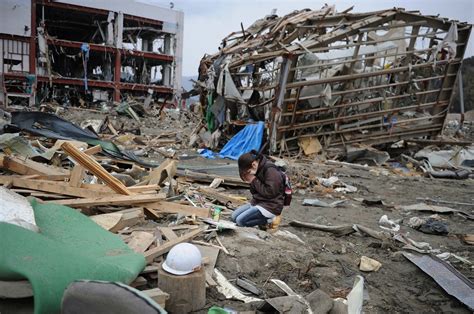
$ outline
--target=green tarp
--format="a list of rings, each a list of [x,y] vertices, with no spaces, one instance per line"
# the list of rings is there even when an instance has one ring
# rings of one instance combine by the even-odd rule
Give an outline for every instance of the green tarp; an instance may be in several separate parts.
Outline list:
[[[61,301],[64,291],[69,284],[75,280],[83,279],[113,281],[123,282],[127,284],[134,280],[145,265],[145,260],[143,256],[135,253],[117,236],[100,227],[88,217],[69,207],[52,204],[41,204],[33,200],[32,203],[37,224],[40,229],[40,234],[8,223],[0,223],[0,280],[11,280],[28,279],[32,285],[34,293],[35,313],[59,313]]]

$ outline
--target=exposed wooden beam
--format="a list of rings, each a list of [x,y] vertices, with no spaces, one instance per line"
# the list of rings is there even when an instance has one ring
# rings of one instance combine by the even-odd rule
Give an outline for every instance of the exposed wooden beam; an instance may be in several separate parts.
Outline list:
[[[75,207],[88,207],[92,206],[115,205],[128,205],[145,204],[162,200],[166,198],[166,195],[162,194],[139,194],[135,195],[117,195],[102,197],[72,199],[57,201],[53,203]]]
[[[205,229],[201,228],[199,228],[188,233],[171,241],[168,241],[164,243],[164,244],[157,247],[149,250],[144,253],[145,258],[147,262],[148,263],[152,263],[155,258],[160,256],[168,252],[173,247],[177,244],[190,241],[191,240],[201,234]]]

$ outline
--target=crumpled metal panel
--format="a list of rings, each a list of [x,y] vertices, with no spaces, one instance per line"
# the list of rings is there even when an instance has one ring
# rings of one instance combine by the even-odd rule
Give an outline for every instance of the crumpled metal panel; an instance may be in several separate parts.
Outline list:
[[[474,283],[467,278],[453,267],[440,259],[429,255],[417,255],[406,252],[402,254],[409,260],[417,266],[424,272],[435,280],[437,284],[441,286],[447,293],[453,296],[466,305],[470,310],[474,310]]]

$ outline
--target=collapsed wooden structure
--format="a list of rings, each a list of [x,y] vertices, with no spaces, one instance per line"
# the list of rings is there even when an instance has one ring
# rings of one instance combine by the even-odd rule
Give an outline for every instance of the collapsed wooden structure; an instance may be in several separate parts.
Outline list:
[[[323,147],[340,146],[357,143],[374,144],[392,142],[402,139],[439,134],[449,107],[454,85],[466,48],[472,25],[397,8],[376,12],[351,14],[352,7],[339,13],[327,6],[319,10],[299,10],[282,17],[272,14],[258,20],[248,28],[232,33],[224,38],[217,54],[205,56],[201,61],[198,82],[201,92],[201,102],[208,111],[207,118],[211,128],[240,124],[249,119],[266,121],[270,151],[274,153],[298,147],[298,141],[310,137],[312,141],[319,141]]]

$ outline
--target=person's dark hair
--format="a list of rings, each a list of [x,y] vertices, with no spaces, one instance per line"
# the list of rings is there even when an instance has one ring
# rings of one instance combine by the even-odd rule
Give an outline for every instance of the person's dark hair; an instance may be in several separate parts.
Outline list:
[[[239,173],[242,179],[242,174],[243,174],[248,170],[251,168],[253,162],[260,159],[260,156],[258,152],[254,150],[250,150],[252,151],[243,154],[239,157],[238,162]]]

